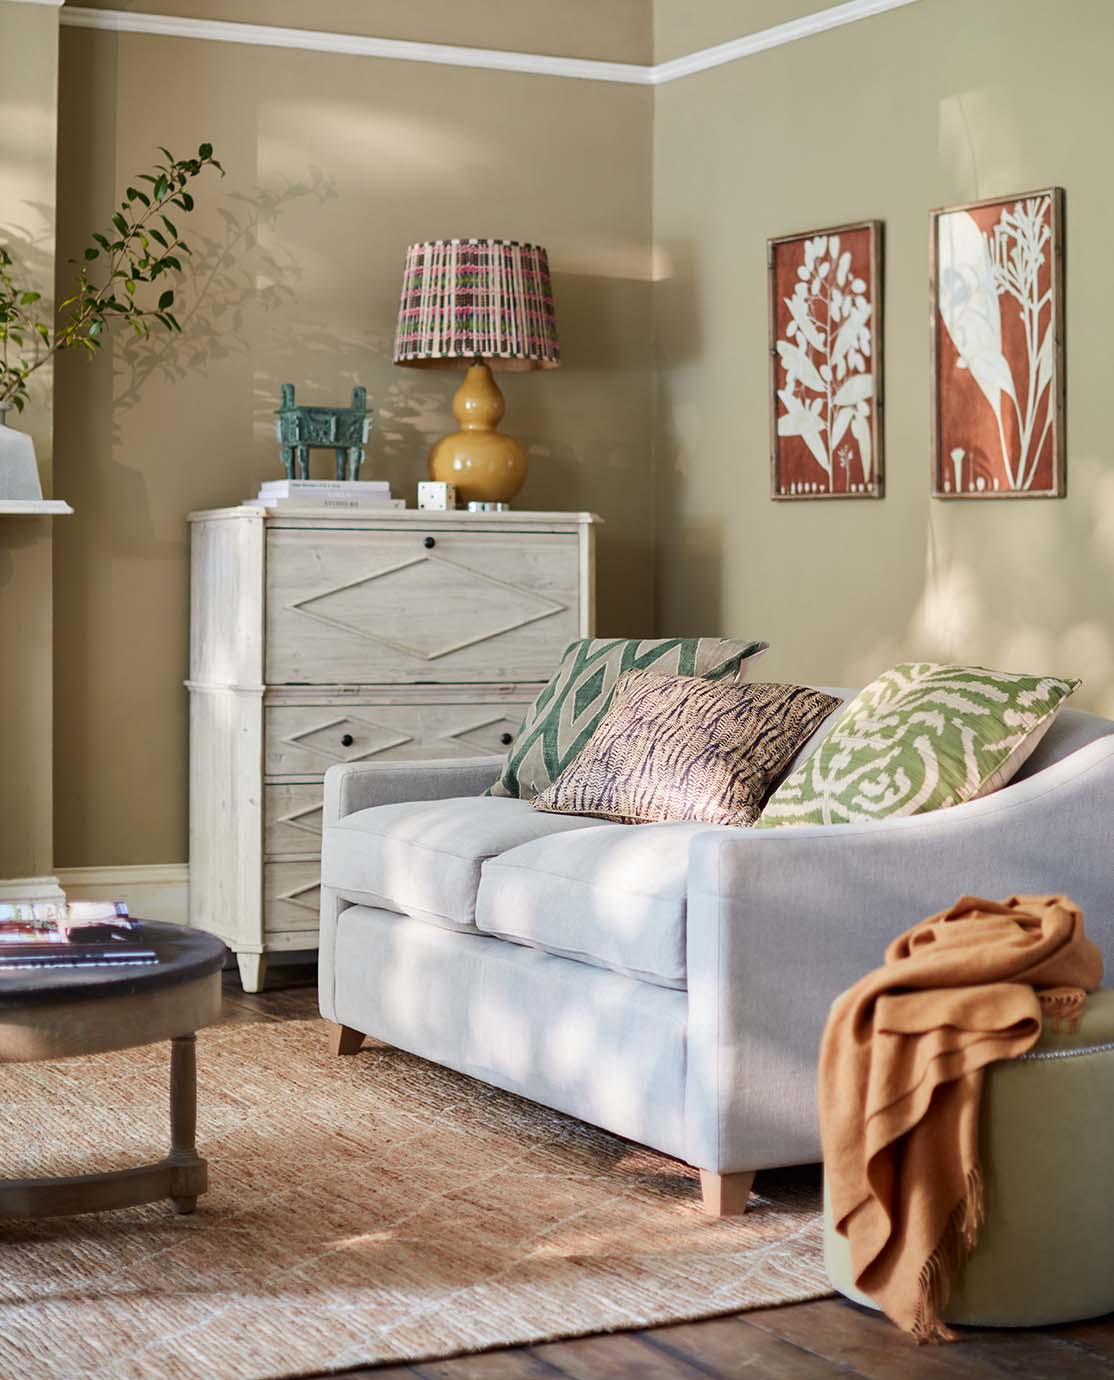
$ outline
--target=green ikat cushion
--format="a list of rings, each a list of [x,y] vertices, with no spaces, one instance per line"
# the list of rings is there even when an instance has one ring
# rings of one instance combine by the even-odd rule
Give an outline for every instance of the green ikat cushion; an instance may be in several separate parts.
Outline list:
[[[1030,754],[1080,681],[999,672],[976,667],[913,663],[896,666],[875,680],[853,699],[812,756],[786,779],[772,795],[758,823],[759,828],[801,824],[840,824],[924,813],[985,796],[1010,781]]]
[[[607,712],[618,677],[630,670],[648,670],[662,674],[693,676],[712,681],[744,681],[751,662],[768,647],[768,643],[703,638],[644,640],[612,639],[581,639],[569,645],[553,678],[538,695],[509,751],[499,778],[486,794],[531,800],[548,787],[583,749]]]

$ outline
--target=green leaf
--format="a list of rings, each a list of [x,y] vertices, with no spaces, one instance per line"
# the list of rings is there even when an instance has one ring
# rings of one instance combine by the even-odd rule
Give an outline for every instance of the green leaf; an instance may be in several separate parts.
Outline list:
[[[172,165],[175,161],[173,156],[168,149],[163,146],[158,146],[160,152],[162,152]]]
[[[178,236],[178,230],[172,221],[165,215],[161,215],[161,219],[169,232],[176,240]]]
[[[161,232],[150,226],[150,235],[162,248],[166,249],[169,247],[166,239]]]
[[[135,283],[132,279],[128,279],[125,283],[125,290],[129,297],[134,297],[135,291]]]
[[[105,251],[109,251],[109,242],[105,236],[95,232],[92,237],[95,242],[101,246]]]
[[[159,299],[158,305],[160,311],[164,311],[173,305],[175,294],[171,289],[162,293]]]
[[[91,339],[96,339],[102,332],[104,325],[103,320],[97,319],[91,323],[88,330],[88,334]]]
[[[155,186],[157,179],[153,174],[139,174],[140,180],[146,181]]]
[[[99,256],[100,251],[97,248],[85,248],[84,255],[85,261],[91,261],[96,260]]]
[[[166,266],[174,269],[181,273],[182,267],[180,260],[177,257],[168,255],[163,257],[162,264]]]
[[[119,213],[115,213],[112,218],[112,222],[115,227],[121,236],[127,236],[129,232],[129,228],[127,223],[123,216]]]
[[[40,300],[42,294],[32,291],[26,291],[21,294],[20,300],[20,304],[24,306],[31,305]]]
[[[162,174],[159,178],[154,187],[154,196],[157,201],[162,199],[166,194],[169,188],[169,183],[166,176]]]
[[[187,192],[183,192],[178,200],[178,204],[182,206],[185,211],[189,212],[194,209],[194,198]]]
[[[213,149],[212,144],[207,142],[200,144],[198,151],[199,158],[206,160],[212,158]]]

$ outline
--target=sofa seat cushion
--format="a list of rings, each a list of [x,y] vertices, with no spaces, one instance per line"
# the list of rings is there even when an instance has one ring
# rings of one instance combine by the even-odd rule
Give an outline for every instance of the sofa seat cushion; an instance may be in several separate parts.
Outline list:
[[[350,814],[325,829],[322,848],[322,883],[336,890],[345,899],[378,906],[453,929],[474,929],[477,890],[484,861],[505,851],[547,836],[601,827],[595,819],[542,815],[524,801],[503,798],[471,797],[376,806]]]
[[[686,987],[686,947],[685,926],[689,846],[699,832],[738,832],[693,821],[639,825],[605,824],[569,835],[543,837],[507,851],[484,863],[475,918],[480,931],[665,987]]]

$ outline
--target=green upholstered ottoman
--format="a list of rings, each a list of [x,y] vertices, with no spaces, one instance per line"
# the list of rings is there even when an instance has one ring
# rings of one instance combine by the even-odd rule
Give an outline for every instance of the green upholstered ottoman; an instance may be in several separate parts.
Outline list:
[[[994,1065],[986,1072],[981,1113],[981,1151],[986,1199],[986,1219],[979,1243],[956,1281],[942,1317],[951,1324],[1001,1327],[1046,1325],[1092,1317],[1114,1311],[1114,991],[1096,991],[1089,998],[1077,1033],[1057,1033],[1046,1027],[1036,1047],[1020,1059]],[[874,1308],[874,1302],[853,1287],[848,1241],[835,1232],[825,1200],[825,1261],[833,1286],[852,1301]]]

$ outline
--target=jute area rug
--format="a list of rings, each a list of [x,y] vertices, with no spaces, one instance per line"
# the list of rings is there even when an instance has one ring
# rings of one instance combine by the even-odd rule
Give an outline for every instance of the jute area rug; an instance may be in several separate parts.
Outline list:
[[[211,1187],[193,1217],[175,1217],[169,1204],[0,1227],[0,1376],[242,1380],[312,1374],[378,1362],[428,1359],[497,1346],[649,1325],[813,1298],[829,1292],[822,1266],[817,1189],[797,1178],[768,1176],[745,1218],[717,1222],[701,1214],[694,1173],[670,1159],[392,1049],[375,1045],[354,1058],[330,1058],[320,1021],[218,1026],[199,1035],[199,1148],[209,1158]],[[159,1157],[165,1148],[167,1046],[148,1047],[89,1059],[0,1067],[0,1173],[9,1176],[86,1172]]]

